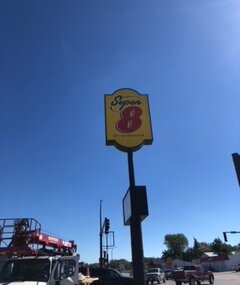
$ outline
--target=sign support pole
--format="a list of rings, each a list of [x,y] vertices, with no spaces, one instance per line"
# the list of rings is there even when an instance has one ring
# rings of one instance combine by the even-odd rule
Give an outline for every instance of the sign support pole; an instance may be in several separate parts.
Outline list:
[[[131,88],[121,88],[110,94],[106,94],[104,99],[105,111],[106,141],[106,145],[113,145],[121,151],[127,152],[128,158],[129,182],[129,188],[123,200],[124,225],[130,225],[133,275],[133,285],[145,285],[144,260],[141,222],[148,216],[147,195],[145,186],[136,186],[135,184],[133,160],[133,151],[137,151],[144,145],[148,145],[152,144],[153,138],[151,124],[150,113],[148,101],[148,95],[144,95]]]
[[[143,250],[142,233],[140,216],[133,212],[132,214],[130,225],[131,239],[132,256],[133,274],[134,285],[145,285],[144,263],[144,255]],[[134,195],[132,195],[135,190],[136,192],[135,185],[134,169],[133,160],[133,153],[132,151],[128,151],[128,162],[129,178],[131,203],[132,206],[134,202],[133,199]],[[134,212],[135,207],[131,207]]]

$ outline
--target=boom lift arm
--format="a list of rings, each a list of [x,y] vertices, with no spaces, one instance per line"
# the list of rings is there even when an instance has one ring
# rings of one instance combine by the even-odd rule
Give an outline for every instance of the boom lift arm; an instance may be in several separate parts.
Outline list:
[[[41,224],[36,220],[32,218],[13,218],[9,219],[0,219],[0,255],[14,256],[45,255],[76,255],[76,244],[72,241],[66,241],[60,238],[49,235],[41,231]]]

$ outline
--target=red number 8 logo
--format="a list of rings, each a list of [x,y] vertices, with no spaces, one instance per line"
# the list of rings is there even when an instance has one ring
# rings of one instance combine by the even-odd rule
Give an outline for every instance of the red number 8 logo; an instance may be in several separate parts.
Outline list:
[[[120,115],[121,119],[116,123],[116,126],[117,130],[123,133],[128,133],[136,131],[142,124],[140,117],[142,114],[142,109],[138,107],[134,106],[135,107],[129,107],[121,111]]]

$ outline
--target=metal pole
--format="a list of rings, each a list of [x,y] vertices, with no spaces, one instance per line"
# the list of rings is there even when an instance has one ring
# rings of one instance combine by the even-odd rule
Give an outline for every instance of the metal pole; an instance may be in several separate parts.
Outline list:
[[[99,264],[100,268],[103,268],[103,257],[102,253],[103,255],[102,248],[102,240],[103,236],[102,229],[102,200],[100,200],[100,229],[99,233],[100,241],[100,253]]]
[[[131,240],[132,255],[133,275],[133,284],[136,285],[145,285],[144,263],[144,259],[143,246],[142,237],[141,222],[140,217],[136,213],[132,212],[131,223],[130,222]],[[131,206],[134,203],[133,198],[134,191],[136,191],[135,186],[134,168],[133,161],[133,152],[129,151],[128,154],[128,160],[129,178],[131,198]],[[132,207],[133,211],[135,207]]]
[[[130,189],[134,188],[135,186],[135,177],[134,172],[133,157],[133,152],[129,151],[128,154],[128,161],[129,177],[129,181]]]
[[[113,261],[113,250],[117,248],[117,246],[115,246],[111,248],[111,261]]]
[[[106,234],[106,252],[107,264],[107,268],[109,268],[109,264],[108,251],[108,234]]]

